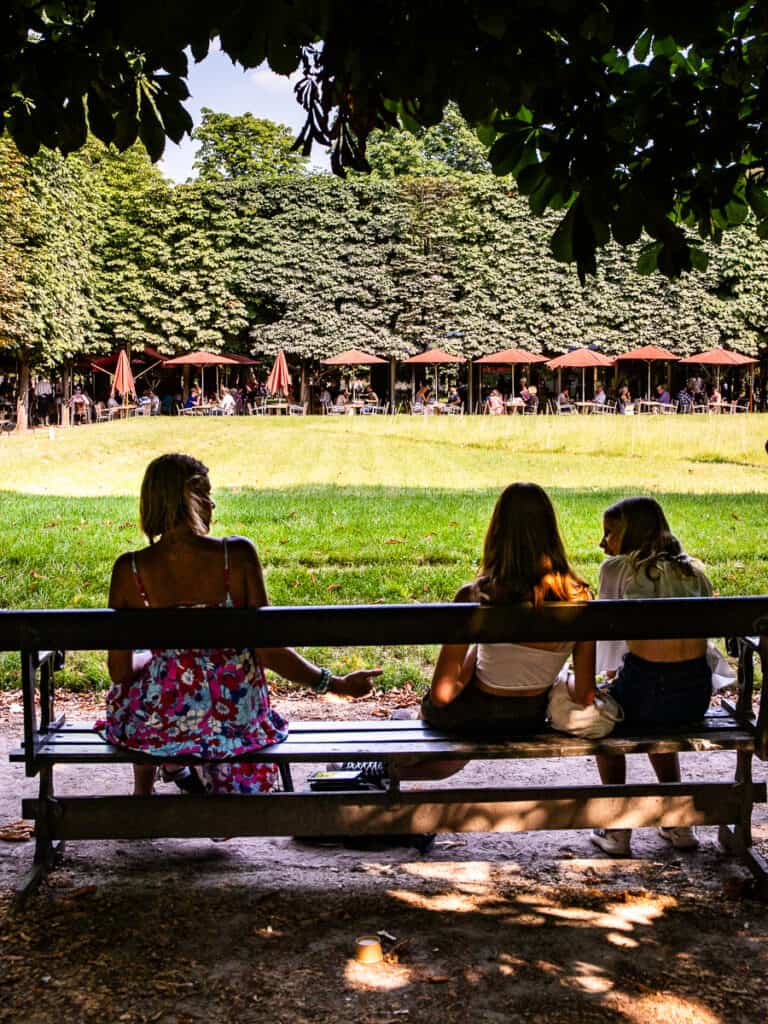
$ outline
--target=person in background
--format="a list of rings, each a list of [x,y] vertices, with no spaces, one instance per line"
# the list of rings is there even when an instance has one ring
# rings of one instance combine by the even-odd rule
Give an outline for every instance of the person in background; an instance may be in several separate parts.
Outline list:
[[[495,388],[491,391],[486,404],[487,412],[492,415],[501,415],[505,414],[505,406],[503,397],[499,390]]]
[[[111,650],[107,658],[112,685],[108,694],[106,720],[101,724],[110,743],[163,760],[166,781],[175,781],[183,790],[230,794],[266,793],[275,787],[278,775],[276,765],[239,763],[232,758],[286,739],[289,723],[271,706],[265,668],[320,693],[331,692],[354,697],[366,695],[381,669],[360,670],[337,676],[288,648],[245,648],[155,649],[151,651]],[[159,456],[148,465],[141,487],[140,512],[142,529],[149,541],[148,547],[121,555],[113,565],[109,599],[110,608],[263,607],[269,604],[260,561],[252,543],[243,537],[212,538],[209,534],[214,507],[207,467],[188,455],[175,453]],[[134,794],[151,796],[157,768],[151,764],[135,764]],[[171,765],[178,757],[199,759],[199,769],[175,768]]]
[[[378,396],[372,387],[368,382],[363,393],[363,399],[366,404],[373,405],[378,405],[379,401]]]
[[[463,405],[462,399],[456,386],[452,385],[449,390],[448,398],[446,403],[448,406],[461,408]]]
[[[706,657],[707,640],[703,638],[657,640],[653,639],[598,642],[597,671],[614,679],[611,694],[622,707],[627,727],[672,726],[695,722],[704,717],[711,698],[713,676]],[[599,599],[635,599],[712,596],[712,587],[700,562],[687,555],[670,528],[661,506],[652,498],[639,496],[625,499],[608,508],[603,515],[603,534],[600,545],[606,556],[600,570]],[[593,844],[612,856],[630,856],[631,829],[596,829],[591,836]],[[622,755],[597,755],[598,770],[603,784],[623,785],[626,780],[626,758]],[[677,753],[648,755],[660,783],[679,782],[681,777]],[[659,828],[660,835],[679,849],[692,849],[698,845],[698,839],[690,827]]]
[[[557,403],[559,412],[569,413],[573,411],[570,394],[567,388],[564,388],[558,396]]]
[[[625,385],[620,388],[618,394],[618,410],[620,414],[627,414],[634,409],[633,408],[632,397],[629,388]]]
[[[694,382],[691,378],[687,383],[680,391],[677,396],[678,406],[678,412],[684,414],[692,411],[695,403]]]
[[[200,389],[194,384],[190,389],[188,396],[184,404],[185,409],[195,408],[201,404],[201,396]]]
[[[671,397],[669,392],[665,385],[659,384],[656,388],[657,401],[661,404],[666,405],[671,404]]]
[[[220,402],[219,400],[218,406],[222,414],[230,416],[235,414],[236,408],[236,401],[229,388],[223,386]]]
[[[600,382],[596,386],[595,393],[593,399],[594,404],[599,405],[604,405],[606,401],[607,397],[603,386]]]

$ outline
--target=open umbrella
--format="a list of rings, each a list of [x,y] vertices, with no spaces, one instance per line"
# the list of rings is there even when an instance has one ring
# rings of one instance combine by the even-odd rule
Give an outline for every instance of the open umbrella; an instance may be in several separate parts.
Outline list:
[[[333,356],[320,360],[321,364],[331,366],[368,366],[382,364],[386,364],[387,360],[381,358],[357,349],[350,349]],[[352,387],[354,388],[354,374]]]
[[[552,369],[573,368],[582,368],[582,400],[585,400],[585,372],[586,368],[613,366],[614,360],[592,349],[582,347],[549,360],[547,365]]]
[[[281,350],[277,356],[266,382],[266,389],[270,395],[275,395],[282,394],[287,398],[290,392],[291,381],[286,359],[284,354]]]
[[[525,365],[547,362],[547,357],[529,352],[525,349],[511,348],[486,355],[475,360],[475,365],[487,366],[485,365],[508,366],[513,367],[520,364]],[[514,373],[512,373],[512,396],[514,399]]]
[[[124,409],[127,403],[127,396],[130,392],[136,398],[135,382],[126,351],[121,349],[118,356],[111,388],[111,396],[117,392],[121,395]]]
[[[438,395],[439,391],[439,384],[438,367],[442,364],[455,364],[467,362],[464,357],[450,353],[440,348],[434,348],[404,360],[404,364],[410,364],[415,371],[415,365],[433,365],[435,368],[435,394]],[[415,378],[412,376],[412,397],[415,397]]]
[[[174,358],[165,360],[163,366],[194,366],[199,368],[201,372],[201,391],[205,396],[204,379],[205,366],[239,365],[239,360],[222,354],[216,354],[203,351],[195,351]]]
[[[717,368],[716,379],[716,385],[719,391],[720,375],[720,367],[725,366],[735,367],[754,366],[759,360],[742,354],[717,346],[709,350],[680,360],[680,364],[712,365]],[[750,380],[750,395],[749,408],[752,409],[752,380]]]
[[[652,398],[651,391],[651,363],[654,361],[677,361],[679,357],[668,351],[658,346],[652,345],[646,345],[615,357],[616,361],[633,360],[644,361],[647,363],[648,377],[648,392],[647,396],[649,400]]]

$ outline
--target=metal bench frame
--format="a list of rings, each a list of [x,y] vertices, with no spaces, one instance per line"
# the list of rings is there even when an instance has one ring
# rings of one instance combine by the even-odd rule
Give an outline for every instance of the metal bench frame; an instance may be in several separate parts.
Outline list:
[[[695,824],[720,826],[720,842],[751,868],[761,895],[768,896],[768,863],[752,848],[751,817],[753,804],[766,802],[766,784],[752,779],[753,757],[768,761],[768,700],[762,699],[756,716],[752,711],[755,653],[759,654],[764,688],[768,673],[768,598],[712,598],[550,605],[545,608],[481,608],[474,604],[243,609],[175,609],[0,612],[0,650],[21,650],[25,738],[10,760],[24,763],[27,776],[40,776],[38,798],[23,801],[22,813],[36,821],[34,866],[18,889],[22,901],[56,864],[66,840],[195,837],[225,834],[247,836],[534,830]],[[285,791],[260,797],[122,796],[57,797],[54,790],[54,766],[151,761],[107,744],[90,724],[69,723],[55,714],[55,671],[63,662],[62,649],[94,649],[94,639],[111,648],[182,646],[319,646],[432,643],[449,636],[453,642],[666,637],[740,634],[754,639],[738,640],[739,690],[737,703],[710,712],[703,723],[672,732],[614,734],[600,741],[581,740],[547,730],[534,737],[498,739],[447,736],[421,722],[293,722],[287,741],[237,760],[278,763]],[[736,778],[666,784],[603,785],[402,789],[400,774],[415,762],[450,759],[517,759],[629,753],[736,750]],[[293,793],[290,764],[366,759],[387,761],[393,781],[386,792]]]

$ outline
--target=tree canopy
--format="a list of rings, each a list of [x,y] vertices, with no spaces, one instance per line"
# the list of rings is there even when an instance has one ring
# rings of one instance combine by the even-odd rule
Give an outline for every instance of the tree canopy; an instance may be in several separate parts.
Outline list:
[[[162,154],[166,136],[178,142],[193,126],[186,108],[187,47],[201,61],[217,36],[224,52],[247,68],[267,60],[274,71],[288,75],[303,61],[305,75],[296,88],[308,118],[300,139],[305,156],[313,143],[331,144],[334,171],[367,170],[366,143],[373,130],[402,126],[416,130],[437,125],[451,99],[487,146],[494,174],[514,176],[534,213],[555,210],[550,246],[557,261],[576,263],[580,276],[597,273],[596,252],[613,241],[624,247],[642,242],[639,268],[672,276],[707,265],[707,241],[720,242],[724,229],[743,222],[751,210],[760,238],[768,237],[768,195],[765,170],[768,145],[768,6],[760,1],[698,0],[696,5],[645,0],[522,1],[504,6],[489,0],[393,4],[387,0],[368,0],[365,19],[353,17],[345,0],[275,0],[270,4],[244,4],[238,0],[165,0],[161,5],[143,0],[6,0],[0,49],[0,108],[3,124],[24,154],[35,154],[41,144],[67,153],[85,144],[88,131],[123,150],[140,138],[154,160]]]
[[[300,172],[306,168],[307,159],[295,150],[295,137],[287,127],[255,116],[249,112],[241,115],[218,113],[206,107],[202,107],[202,123],[193,131],[192,136],[200,145],[193,165],[200,178],[211,180],[257,175],[275,175]]]

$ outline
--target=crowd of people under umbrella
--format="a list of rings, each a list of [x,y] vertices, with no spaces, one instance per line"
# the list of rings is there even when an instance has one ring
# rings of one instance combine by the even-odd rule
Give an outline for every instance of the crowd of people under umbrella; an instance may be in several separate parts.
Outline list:
[[[657,346],[644,346],[614,360],[585,347],[551,359],[515,348],[478,359],[467,373],[458,369],[464,358],[435,348],[403,362],[411,368],[411,381],[398,379],[390,362],[353,349],[325,360],[312,372],[296,367],[294,373],[281,352],[267,375],[257,360],[248,357],[194,353],[168,360],[158,352],[151,379],[144,371],[133,374],[128,356],[123,352],[93,362],[90,382],[85,374],[67,390],[62,380],[42,373],[30,381],[28,400],[30,424],[80,424],[134,415],[181,415],[198,412],[221,416],[258,414],[276,406],[302,412],[325,413],[408,412],[416,414],[473,412],[491,415],[590,412],[663,412],[740,411],[762,408],[766,399],[764,381],[756,385],[752,371],[757,360],[719,348],[682,360]],[[19,387],[13,374],[0,374],[0,425],[13,428]],[[697,375],[679,379],[676,388],[670,386],[673,362],[695,369]],[[617,362],[645,362],[647,377],[637,372],[618,376]],[[652,374],[652,368],[663,365],[663,371]]]

